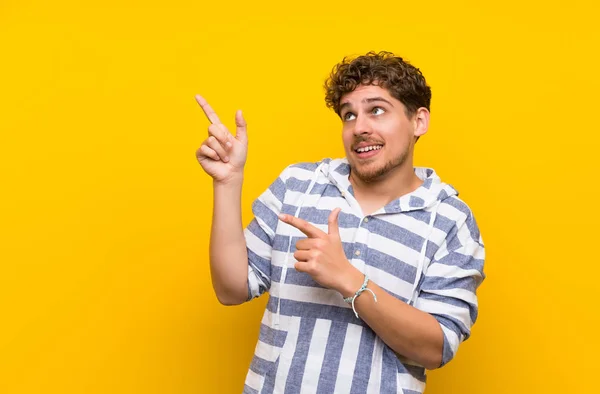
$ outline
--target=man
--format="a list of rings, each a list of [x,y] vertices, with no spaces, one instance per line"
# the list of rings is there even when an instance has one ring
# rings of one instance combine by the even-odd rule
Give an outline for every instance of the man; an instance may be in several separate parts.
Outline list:
[[[269,291],[270,296],[261,324],[260,335],[246,379],[244,393],[423,393],[426,379],[425,370],[437,368],[451,360],[461,342],[468,338],[478,313],[476,290],[483,280],[484,247],[472,212],[457,196],[456,190],[442,182],[432,169],[412,167],[415,142],[428,130],[431,91],[419,69],[388,52],[371,53],[338,63],[326,83],[326,103],[340,116],[346,158],[290,165],[253,204],[254,218],[244,231],[241,222],[241,189],[247,150],[246,123],[240,111],[236,114],[237,136],[232,136],[203,97],[196,98],[210,121],[209,136],[196,153],[201,166],[214,179],[214,211],[210,248],[211,272],[215,293],[222,304],[237,305]]]

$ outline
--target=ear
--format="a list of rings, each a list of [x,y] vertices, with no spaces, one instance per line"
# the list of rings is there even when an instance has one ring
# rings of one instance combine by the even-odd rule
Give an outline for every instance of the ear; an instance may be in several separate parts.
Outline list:
[[[430,112],[424,107],[420,107],[416,112],[413,117],[414,131],[414,136],[417,138],[423,135],[427,132],[429,126],[430,116]]]

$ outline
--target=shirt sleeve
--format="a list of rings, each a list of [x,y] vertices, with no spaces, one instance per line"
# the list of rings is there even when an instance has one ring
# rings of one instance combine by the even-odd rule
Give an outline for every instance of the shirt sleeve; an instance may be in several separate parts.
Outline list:
[[[286,188],[286,178],[289,166],[280,175],[253,203],[252,210],[254,217],[244,231],[248,256],[248,300],[258,297],[269,290],[271,282],[271,257],[274,239],[279,219],[278,216],[282,209]]]
[[[419,295],[415,303],[415,307],[433,315],[440,325],[444,336],[443,351],[441,367],[450,361],[455,355],[461,342],[469,338],[471,329],[477,318],[478,306],[476,291],[486,277],[483,270],[485,256],[484,245],[473,217],[470,215],[456,230],[437,251],[422,281]]]

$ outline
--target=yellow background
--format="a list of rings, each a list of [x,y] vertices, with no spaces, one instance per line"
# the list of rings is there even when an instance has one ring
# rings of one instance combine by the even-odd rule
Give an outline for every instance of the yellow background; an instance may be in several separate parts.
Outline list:
[[[474,211],[487,245],[486,280],[480,290],[480,315],[471,336],[448,366],[430,373],[427,393],[598,393],[599,326],[598,191],[598,11],[591,1],[407,2],[321,1],[285,2],[179,1],[5,1],[0,2],[0,226],[0,393],[240,393],[252,354],[266,297],[240,307],[219,306],[211,290],[207,257],[211,211],[211,182],[195,160],[195,151],[207,134],[207,123],[193,96],[201,92],[231,127],[236,109],[243,109],[249,125],[250,148],[243,198],[244,224],[251,219],[250,204],[288,163],[343,156],[339,119],[324,106],[322,84],[332,66],[345,55],[390,49],[421,68],[433,90],[431,131],[417,143],[416,164],[434,167],[443,179],[455,186]]]

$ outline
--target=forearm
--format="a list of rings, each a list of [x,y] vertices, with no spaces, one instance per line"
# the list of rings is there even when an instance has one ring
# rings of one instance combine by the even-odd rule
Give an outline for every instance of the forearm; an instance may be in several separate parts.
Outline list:
[[[431,315],[415,308],[395,298],[370,280],[367,287],[375,293],[377,297],[376,303],[371,293],[367,291],[363,292],[355,301],[355,307],[361,319],[391,348],[399,354],[422,365],[428,369],[434,369],[440,366],[442,360],[443,342],[443,333],[437,320]],[[364,277],[357,276],[358,285],[355,290],[346,289],[341,294],[345,297],[353,294],[360,286]]]
[[[248,258],[241,216],[241,195],[243,179],[241,175],[240,177],[226,183],[214,182],[214,204],[210,244],[210,264],[213,287],[219,301],[226,305],[234,305],[242,303],[247,299],[248,287],[247,281],[248,275]]]

